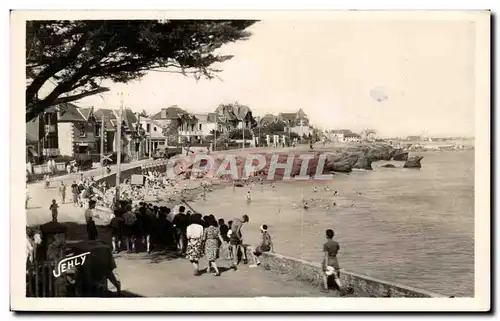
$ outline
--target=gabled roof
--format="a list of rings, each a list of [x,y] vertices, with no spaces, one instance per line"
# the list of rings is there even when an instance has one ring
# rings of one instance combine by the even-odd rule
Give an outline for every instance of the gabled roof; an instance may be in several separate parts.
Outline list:
[[[58,111],[58,122],[83,122],[87,121],[88,118],[84,116],[84,115],[81,111],[82,108],[70,103],[64,103],[50,108],[54,111]],[[89,108],[85,108],[83,109],[87,109]]]
[[[183,116],[189,115],[189,113],[175,105],[167,108],[162,108],[162,110],[150,117],[154,120],[169,119],[178,119],[182,117]]]
[[[93,107],[89,108],[80,108],[78,109],[79,111],[83,116],[86,120],[89,120],[90,116],[93,115]]]
[[[28,122],[26,122],[26,140],[31,142],[32,143],[37,143],[39,140],[40,130],[39,126],[40,122],[38,117],[33,120]]]
[[[302,109],[301,107],[297,112],[296,115],[297,113],[297,118],[300,119],[307,119],[307,115]]]
[[[236,120],[240,121],[244,119],[247,115],[252,113],[251,109],[248,106],[237,104],[226,105],[220,104],[215,111],[216,114],[225,118],[230,121],[232,120]]]
[[[133,124],[137,123],[138,120],[135,114],[132,110],[127,108],[123,110],[122,119],[130,130],[134,128]],[[116,112],[118,113],[119,111],[117,110]]]
[[[282,120],[289,121],[298,120],[297,113],[280,113],[279,116]]]
[[[209,123],[215,123],[216,121],[221,122],[222,120],[220,116],[219,116],[215,113],[198,113],[196,114],[192,114],[196,119]]]

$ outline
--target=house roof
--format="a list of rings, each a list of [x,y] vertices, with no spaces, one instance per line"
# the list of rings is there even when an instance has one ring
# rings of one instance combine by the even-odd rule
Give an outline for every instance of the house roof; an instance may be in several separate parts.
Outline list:
[[[220,122],[223,120],[215,113],[201,113],[199,114],[192,114],[192,116],[193,116],[200,121],[210,123],[215,123],[216,121]]]
[[[290,121],[298,119],[297,114],[298,113],[280,113],[279,116],[282,119],[286,121]]]
[[[86,117],[82,112],[82,108],[81,108],[73,104],[69,103],[64,103],[57,106],[52,110],[54,111],[58,110],[58,122],[84,122],[88,120],[88,116]],[[84,110],[91,109],[89,108],[83,108]]]
[[[194,117],[186,111],[182,109],[175,105],[167,108],[162,108],[162,110],[150,117],[154,120],[169,119],[178,119],[184,116],[185,117]]]
[[[89,108],[80,108],[78,109],[79,111],[83,116],[86,120],[89,120],[90,117],[93,113],[93,107]]]
[[[354,137],[358,138],[362,136],[358,135],[360,134],[352,133],[353,132],[346,134],[343,136],[348,137]]]
[[[219,105],[216,110],[215,113],[226,118],[228,120],[243,120],[247,115],[252,113],[251,109],[247,106],[238,104],[234,104],[230,105]]]
[[[130,130],[134,128],[133,124],[137,123],[138,121],[138,120],[135,114],[132,110],[127,108],[123,110],[122,119]],[[117,110],[116,112],[118,113],[119,111]]]
[[[342,134],[347,135],[352,134],[352,131],[347,129],[342,129],[340,130],[331,130],[330,133],[335,134]]]
[[[114,131],[116,127],[117,114],[119,113],[119,109],[97,109],[93,114],[96,119],[99,120],[104,116],[105,120],[105,131]],[[131,109],[127,108],[123,110],[122,117],[123,122],[129,130],[135,129],[134,124],[138,122],[138,120],[134,112]]]
[[[307,115],[302,109],[301,107],[297,112],[297,115],[298,119],[307,119]]]
[[[40,133],[39,132],[39,119],[38,117],[33,120],[26,123],[26,141],[32,143],[36,143],[38,142]]]

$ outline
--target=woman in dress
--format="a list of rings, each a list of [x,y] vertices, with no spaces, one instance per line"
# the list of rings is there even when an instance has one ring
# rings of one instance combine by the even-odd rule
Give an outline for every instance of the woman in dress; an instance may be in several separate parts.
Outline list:
[[[215,272],[214,276],[219,276],[220,273],[215,261],[217,260],[219,252],[219,245],[224,241],[220,233],[216,219],[210,216],[209,215],[208,222],[209,226],[205,229],[203,234],[204,252],[206,258],[208,262],[207,274],[208,274],[213,266]]]
[[[199,260],[202,256],[202,249],[203,225],[202,218],[201,214],[195,214],[190,216],[190,220],[191,224],[187,227],[186,231],[187,243],[186,257],[192,264],[194,268],[194,276],[200,276],[199,265]]]

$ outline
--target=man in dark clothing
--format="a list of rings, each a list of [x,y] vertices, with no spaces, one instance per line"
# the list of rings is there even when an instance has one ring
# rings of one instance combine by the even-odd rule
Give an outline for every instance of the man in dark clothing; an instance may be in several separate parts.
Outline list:
[[[186,232],[187,228],[190,223],[189,220],[189,216],[185,213],[185,209],[184,205],[179,207],[179,212],[174,218],[173,223],[175,228],[176,234],[176,238],[178,246],[178,248],[181,254],[184,255],[186,251],[187,240],[186,236]]]
[[[79,189],[77,184],[75,180],[71,186],[71,189],[73,197],[73,202],[74,206],[78,206],[78,201]]]
[[[246,250],[243,244],[243,236],[241,230],[243,224],[249,222],[249,218],[248,215],[243,215],[241,219],[237,218],[233,220],[231,228],[230,243],[232,247],[233,253],[233,263],[231,267],[235,270],[237,269],[238,259],[238,254],[240,250],[243,258],[243,263],[246,264],[248,262],[246,254]]]

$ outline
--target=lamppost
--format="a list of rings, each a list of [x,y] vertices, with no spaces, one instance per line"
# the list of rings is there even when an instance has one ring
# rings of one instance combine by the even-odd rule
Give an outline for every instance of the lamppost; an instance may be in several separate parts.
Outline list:
[[[261,117],[257,117],[258,133],[258,147],[260,147],[261,143]]]

